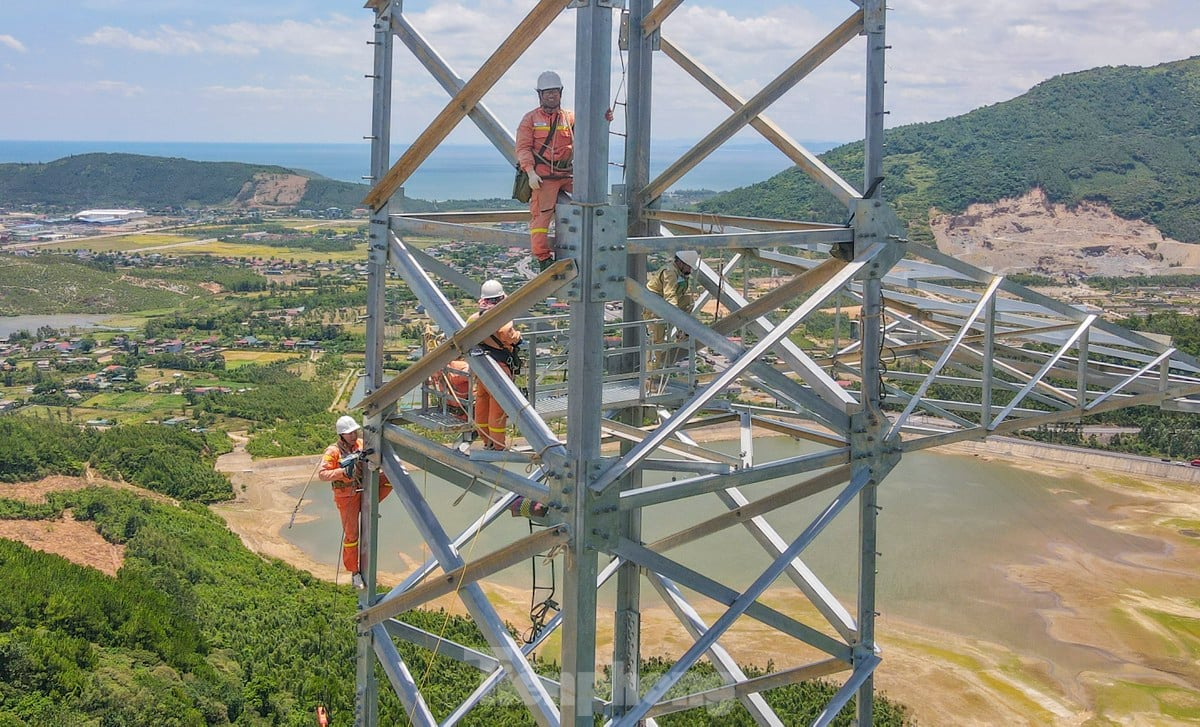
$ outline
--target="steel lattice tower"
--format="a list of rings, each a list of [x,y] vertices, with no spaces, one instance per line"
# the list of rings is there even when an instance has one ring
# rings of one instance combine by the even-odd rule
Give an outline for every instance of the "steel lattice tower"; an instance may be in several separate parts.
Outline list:
[[[375,26],[366,371],[362,387],[367,447],[374,450],[362,531],[368,588],[360,597],[356,713],[358,725],[377,724],[376,659],[416,725],[438,724],[392,639],[404,639],[479,668],[480,687],[440,723],[453,725],[503,680],[513,685],[538,725],[592,725],[598,715],[621,727],[653,722],[657,715],[737,699],[760,725],[783,725],[761,694],[773,688],[818,677],[837,678],[840,688],[813,724],[826,725],[854,698],[861,727],[873,721],[873,672],[882,659],[875,632],[877,489],[905,452],[1056,422],[1133,404],[1164,404],[1200,391],[1200,364],[1176,350],[906,239],[903,227],[883,197],[885,7],[882,0],[849,0],[846,18],[751,99],[743,99],[664,35],[664,24],[684,0],[589,0],[540,0],[468,81],[458,76],[404,16],[401,0],[369,0]],[[459,239],[528,246],[528,235],[487,225],[528,220],[525,212],[401,215],[389,207],[410,175],[464,118],[469,117],[507,160],[515,164],[514,138],[482,102],[486,94],[557,17],[575,13],[575,198],[557,207],[556,263],[468,326],[441,288],[452,285],[477,298],[480,283],[405,242],[405,235],[452,233]],[[528,397],[488,357],[472,357],[471,370],[498,398],[527,444],[511,452],[462,454],[410,430],[397,403],[450,361],[552,294],[569,302],[566,354],[569,380],[556,396]],[[847,221],[822,224],[693,214],[660,209],[659,197],[683,175],[745,126],[753,127],[844,206]],[[838,176],[765,115],[768,107],[838,51],[861,53],[865,67],[864,168],[860,188]],[[728,117],[656,178],[649,173],[652,83],[655,54],[667,57],[731,109]],[[524,648],[511,637],[478,580],[558,545],[564,548],[563,610]],[[389,165],[393,43],[398,37],[451,97],[445,107],[394,164]],[[400,276],[448,338],[390,382],[382,377],[386,281],[389,270]],[[385,472],[434,556],[381,598],[376,593],[378,472]],[[733,256],[718,270],[701,263],[695,277],[726,314],[704,324],[645,289],[648,255],[682,249]],[[670,549],[736,526],[745,529],[771,560],[750,586],[738,591],[670,557]],[[720,357],[713,374],[671,382],[648,395],[642,362],[644,310],[688,336],[693,360],[703,350]],[[695,641],[678,661],[652,684],[639,683],[642,587],[649,584]],[[755,619],[818,656],[802,664],[749,679],[720,642],[739,619]],[[465,489],[484,481],[504,493],[473,525],[452,534],[400,464],[403,459]],[[806,548],[847,509],[857,516],[857,545],[843,560],[858,575],[855,599],[843,606],[802,559]],[[489,654],[398,622],[396,614],[455,592],[490,644]],[[551,504],[549,527],[467,562],[461,551],[520,495]],[[609,128],[602,118],[610,97],[614,27],[629,55],[625,185],[608,190]],[[861,336],[821,351],[804,350],[788,336],[821,308],[846,301],[860,307]],[[702,496],[719,498],[728,512],[702,521],[681,523],[669,537],[644,543],[641,516],[645,508]],[[611,700],[597,697],[597,588],[616,578]],[[743,259],[785,271],[782,284],[752,300],[728,280]],[[818,444],[818,450],[760,464],[753,457],[755,428]],[[759,597],[783,577],[810,601],[816,616],[807,621],[764,604]],[[800,499],[816,501],[822,509],[799,533],[785,540],[765,516]],[[733,457],[694,443],[688,430],[737,421],[743,452]],[[562,635],[562,668],[558,680],[537,675],[526,655],[556,628]],[[726,685],[669,699],[665,696],[702,657],[710,660]],[[606,304],[623,300],[622,355],[605,350]],[[726,609],[712,624],[702,621],[684,591],[707,598]],[[770,395],[774,406],[742,404],[726,395],[734,385]],[[641,477],[652,469],[677,472],[673,482],[647,487]],[[754,500],[754,485],[783,477],[789,486]],[[933,396],[945,383],[977,395],[947,399]],[[546,419],[566,415],[566,440],[556,437]],[[643,411],[662,411],[658,424],[643,427]],[[601,450],[608,440],[622,443],[619,454]],[[528,476],[502,467],[517,461]]]

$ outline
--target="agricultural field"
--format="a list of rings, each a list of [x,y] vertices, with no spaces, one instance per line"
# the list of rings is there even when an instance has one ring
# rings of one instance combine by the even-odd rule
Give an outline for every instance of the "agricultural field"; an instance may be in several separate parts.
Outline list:
[[[129,252],[164,248],[164,252],[168,251],[175,252],[174,248],[179,245],[193,242],[200,238],[195,235],[162,233],[131,233],[133,234],[74,239],[45,245],[41,249],[51,252],[63,252],[77,250],[89,250],[95,252]]]
[[[187,403],[185,397],[181,395],[127,391],[98,394],[82,402],[79,408],[96,409],[107,409],[119,412],[138,412],[152,414],[160,414],[180,411]]]
[[[277,361],[295,358],[296,354],[292,352],[259,351],[245,350],[226,350],[222,354],[226,362],[226,368],[231,370],[247,364],[267,364]]]
[[[179,247],[171,248],[171,253],[179,255],[210,255],[220,257],[276,259],[291,261],[316,262],[324,261],[347,262],[361,262],[365,257],[364,250],[332,251],[317,251],[309,249],[278,247],[254,243],[211,240]]]

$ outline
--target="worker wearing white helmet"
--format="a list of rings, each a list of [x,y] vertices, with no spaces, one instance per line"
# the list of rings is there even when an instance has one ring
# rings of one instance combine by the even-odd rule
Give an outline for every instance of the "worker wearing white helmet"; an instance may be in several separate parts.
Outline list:
[[[332,484],[335,503],[338,509],[343,529],[343,543],[342,550],[343,564],[350,573],[353,585],[359,589],[365,588],[359,558],[359,529],[365,467],[362,460],[363,444],[360,425],[352,416],[343,415],[336,421],[335,428],[338,440],[325,449],[318,472],[318,479]],[[385,475],[380,473],[379,500],[386,498],[392,489]]]
[[[695,300],[689,286],[689,276],[700,263],[700,255],[694,250],[680,250],[675,253],[672,262],[650,276],[646,283],[648,289],[679,309],[690,314]],[[670,350],[652,350],[647,357],[646,370],[662,368],[669,357]],[[667,325],[661,322],[648,325],[648,331],[651,344],[663,344],[667,337]],[[653,314],[646,310],[644,318],[654,318]]]
[[[557,72],[547,70],[539,74],[535,88],[539,101],[539,106],[526,114],[518,124],[516,139],[516,154],[519,167],[527,172],[532,193],[529,201],[530,215],[531,251],[536,263],[544,270],[555,258],[549,242],[549,229],[560,194],[568,197],[573,188],[573,137],[575,121],[574,112],[561,108],[563,83]]]
[[[476,430],[481,436],[486,449],[506,450],[507,413],[477,377],[474,390],[474,409]],[[510,379],[520,368],[519,348],[522,338],[509,319],[497,331],[482,341],[478,347],[472,351],[472,356],[487,356],[495,360]],[[468,325],[485,312],[504,300],[506,295],[500,281],[488,280],[481,287],[479,311],[469,316]]]

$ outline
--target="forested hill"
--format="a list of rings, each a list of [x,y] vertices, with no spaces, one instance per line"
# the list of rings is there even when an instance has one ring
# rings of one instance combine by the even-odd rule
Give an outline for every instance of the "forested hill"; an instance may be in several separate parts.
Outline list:
[[[929,240],[928,217],[930,208],[957,214],[971,204],[1019,196],[1040,185],[1052,201],[1071,205],[1087,199],[1106,203],[1122,218],[1147,220],[1173,239],[1200,243],[1200,60],[1199,56],[1148,68],[1123,66],[1099,68],[1049,79],[1020,97],[942,121],[897,127],[886,134],[884,195],[894,204],[915,239]],[[697,206],[704,211],[806,220],[843,220],[847,212],[795,167],[766,181],[713,197]],[[857,141],[823,153],[823,161],[862,189],[863,144]]]
[[[7,205],[38,204],[56,207],[124,207],[147,208],[184,207],[270,206],[321,209],[332,207],[351,209],[360,206],[369,189],[366,185],[332,180],[311,172],[275,166],[227,162],[203,162],[184,159],[117,153],[93,153],[66,157],[49,163],[0,163],[0,203]],[[417,209],[428,205],[418,200],[408,200]]]

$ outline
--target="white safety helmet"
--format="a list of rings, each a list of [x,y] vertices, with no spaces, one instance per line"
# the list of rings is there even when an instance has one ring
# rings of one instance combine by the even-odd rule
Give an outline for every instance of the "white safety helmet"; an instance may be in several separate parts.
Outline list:
[[[353,416],[343,415],[336,421],[335,429],[338,435],[355,432],[360,429],[360,426]]]
[[[503,297],[506,295],[501,283],[494,279],[489,279],[482,284],[480,295],[481,299],[490,299]]]
[[[689,267],[694,269],[698,266],[700,259],[698,252],[694,250],[680,250],[675,253],[675,257]]]
[[[563,89],[563,84],[559,74],[553,71],[547,70],[539,74],[536,85],[536,90],[539,92],[551,89]]]

